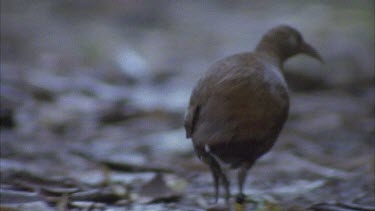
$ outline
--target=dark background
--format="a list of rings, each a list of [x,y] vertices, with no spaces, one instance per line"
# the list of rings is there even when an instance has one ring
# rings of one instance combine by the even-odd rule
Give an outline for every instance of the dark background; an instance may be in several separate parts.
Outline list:
[[[276,145],[270,153],[260,159],[250,172],[245,192],[255,202],[254,209],[287,209],[296,205],[302,210],[313,204],[334,201],[374,206],[374,106],[375,102],[374,79],[374,1],[337,0],[327,1],[227,1],[223,0],[211,1],[95,1],[57,0],[41,1],[2,0],[1,5],[1,180],[1,206],[21,207],[34,206],[33,209],[47,210],[52,207],[75,209],[87,206],[135,210],[197,210],[207,206],[213,196],[211,176],[207,168],[195,157],[190,140],[185,139],[182,121],[192,87],[207,68],[215,61],[230,54],[252,50],[265,32],[278,24],[287,24],[298,29],[326,60],[324,65],[308,57],[298,56],[286,62],[284,74],[291,90],[291,112],[287,123]],[[154,177],[163,171],[162,177]],[[80,201],[92,203],[88,205]]]

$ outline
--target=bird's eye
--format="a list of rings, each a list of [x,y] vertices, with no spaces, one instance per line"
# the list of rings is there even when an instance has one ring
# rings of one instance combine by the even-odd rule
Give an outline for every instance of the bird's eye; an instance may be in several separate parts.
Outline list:
[[[299,34],[292,34],[294,35],[290,35],[288,41],[290,46],[294,46],[297,47],[301,44],[302,40],[302,36]]]
[[[290,46],[298,46],[299,42],[298,37],[293,35],[291,35],[290,37],[289,35],[288,42]]]
[[[298,32],[296,36],[297,40],[297,44],[300,45],[303,41],[302,35],[299,33]]]

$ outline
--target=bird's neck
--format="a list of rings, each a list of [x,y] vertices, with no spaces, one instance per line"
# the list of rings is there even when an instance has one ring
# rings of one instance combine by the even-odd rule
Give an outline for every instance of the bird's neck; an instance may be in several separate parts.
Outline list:
[[[287,59],[283,56],[282,52],[271,43],[264,42],[260,42],[257,46],[255,50],[256,53],[264,58],[269,62],[278,67],[281,69],[282,69],[284,61]]]

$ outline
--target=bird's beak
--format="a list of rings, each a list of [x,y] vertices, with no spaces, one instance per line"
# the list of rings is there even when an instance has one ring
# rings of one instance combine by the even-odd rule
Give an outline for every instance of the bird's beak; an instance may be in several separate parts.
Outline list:
[[[302,53],[310,56],[318,60],[322,63],[324,63],[324,61],[321,57],[319,53],[310,45],[305,42],[303,42],[300,49],[300,53]]]

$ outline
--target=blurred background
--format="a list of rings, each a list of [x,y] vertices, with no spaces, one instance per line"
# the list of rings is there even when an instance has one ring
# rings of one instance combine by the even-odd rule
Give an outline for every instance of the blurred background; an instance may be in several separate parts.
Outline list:
[[[297,206],[301,210],[318,203],[339,202],[370,206],[375,204],[374,185],[375,78],[374,61],[374,1],[335,0],[327,1],[270,0],[260,1],[186,1],[84,0],[49,1],[2,0],[1,5],[1,112],[1,206],[24,208],[31,207],[36,210],[98,208],[140,210],[200,210],[208,205],[213,196],[211,176],[207,168],[195,156],[190,140],[186,140],[183,128],[183,117],[192,88],[201,75],[216,60],[235,53],[253,50],[263,34],[271,28],[280,24],[287,24],[298,29],[307,41],[317,49],[325,60],[325,65],[305,56],[297,56],[286,62],[284,74],[291,90],[291,110],[289,119],[276,145],[271,152],[261,158],[250,172],[245,191],[252,200],[254,209],[287,210]]]

